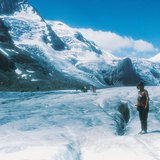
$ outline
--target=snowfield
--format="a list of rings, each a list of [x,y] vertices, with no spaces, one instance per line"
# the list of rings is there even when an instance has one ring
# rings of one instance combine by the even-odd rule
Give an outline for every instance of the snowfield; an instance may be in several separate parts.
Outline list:
[[[110,88],[99,90],[95,93],[89,91],[86,93],[82,93],[79,91],[59,91],[49,92],[23,93],[0,92],[0,101],[1,105],[0,110],[0,159],[3,160],[108,160],[115,160],[119,159],[128,160],[156,160],[160,159],[160,125],[160,111],[160,87],[145,87],[149,91],[150,99],[150,109],[148,123],[148,133],[143,135],[139,135],[140,125],[138,114],[135,107],[137,93],[137,89],[134,87],[121,87],[117,88]]]

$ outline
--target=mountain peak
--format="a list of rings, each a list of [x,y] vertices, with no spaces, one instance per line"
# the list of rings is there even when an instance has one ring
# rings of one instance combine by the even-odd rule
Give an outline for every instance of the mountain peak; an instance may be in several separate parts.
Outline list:
[[[21,11],[25,6],[27,3],[28,5],[28,1],[26,0],[0,0],[0,14],[12,14],[17,11]]]
[[[150,61],[155,62],[160,62],[160,53],[157,54],[149,59]]]

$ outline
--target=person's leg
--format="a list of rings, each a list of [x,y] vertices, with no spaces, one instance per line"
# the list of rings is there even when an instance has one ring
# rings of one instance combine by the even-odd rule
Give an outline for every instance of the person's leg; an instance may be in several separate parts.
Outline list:
[[[147,131],[147,120],[145,121],[143,121],[143,129],[146,133]]]
[[[143,117],[144,125],[144,131],[147,132],[147,127],[148,129],[147,125],[148,113],[148,109],[147,111],[145,108]]]
[[[143,121],[143,110],[141,109],[139,109],[139,117],[141,124],[141,130],[143,131],[144,130]]]

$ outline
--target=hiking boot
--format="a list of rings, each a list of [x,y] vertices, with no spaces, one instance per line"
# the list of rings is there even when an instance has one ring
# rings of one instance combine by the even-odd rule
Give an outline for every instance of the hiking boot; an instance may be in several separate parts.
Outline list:
[[[146,134],[148,132],[143,130],[138,133],[140,134]]]
[[[147,130],[145,130],[144,133],[147,133]]]

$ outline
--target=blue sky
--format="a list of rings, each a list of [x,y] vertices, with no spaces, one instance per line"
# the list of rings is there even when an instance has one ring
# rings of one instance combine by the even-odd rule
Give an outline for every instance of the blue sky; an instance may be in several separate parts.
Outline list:
[[[110,31],[119,35],[131,37],[136,40],[137,39],[142,39],[151,43],[157,48],[160,48],[160,17],[159,19],[160,13],[160,0],[87,0],[46,0],[29,0],[30,4],[32,4],[40,13],[45,19],[55,20],[59,20],[67,24],[72,27],[87,28],[91,28],[95,30]]]

